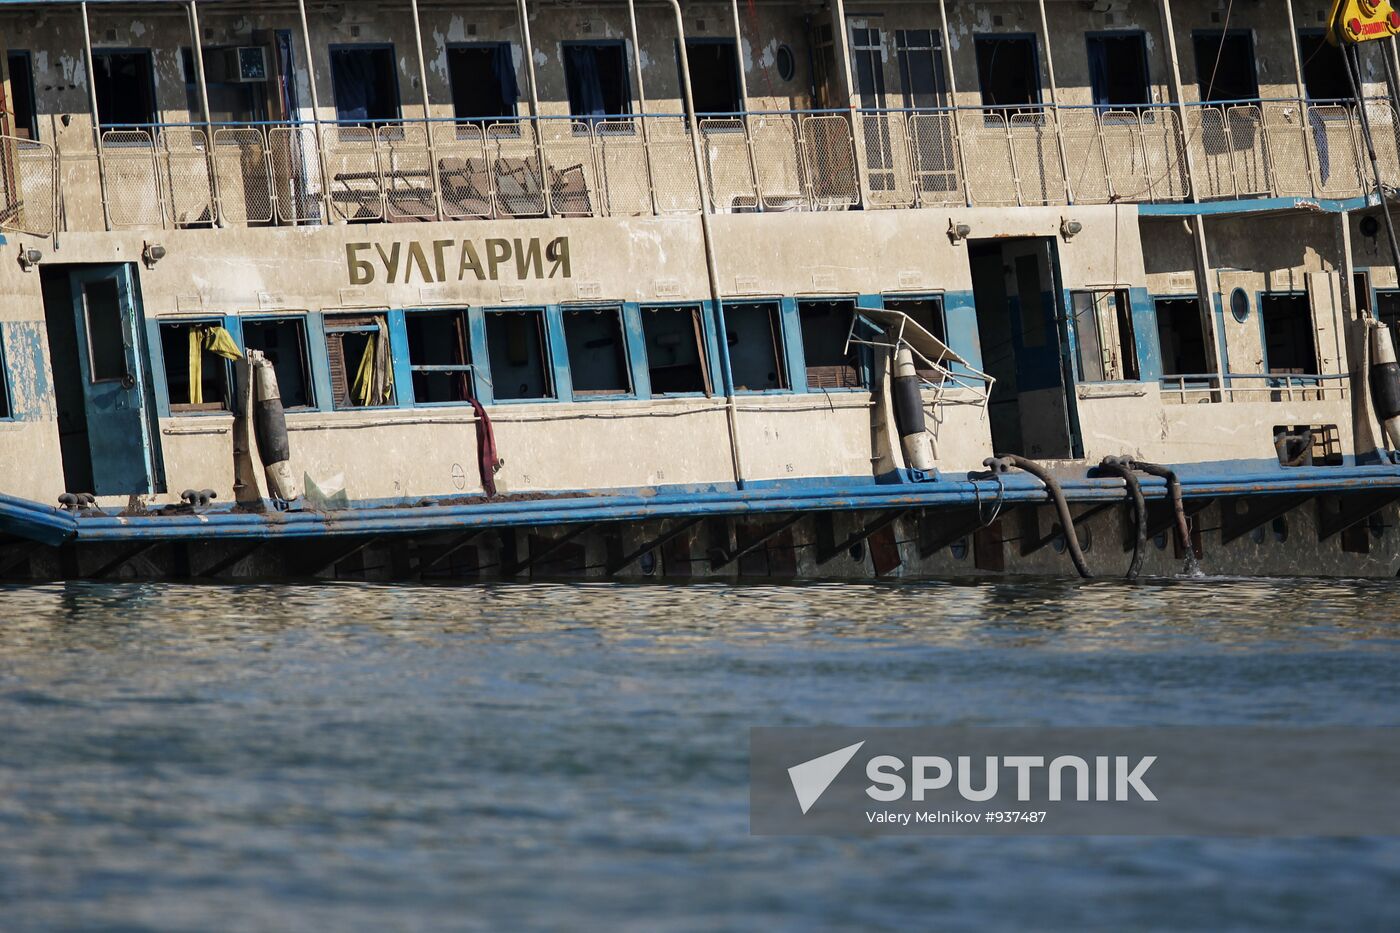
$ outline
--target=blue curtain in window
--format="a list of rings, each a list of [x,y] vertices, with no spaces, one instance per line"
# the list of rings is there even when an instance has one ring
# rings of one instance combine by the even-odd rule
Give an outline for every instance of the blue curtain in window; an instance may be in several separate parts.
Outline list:
[[[591,46],[566,46],[564,64],[572,114],[576,117],[600,117],[606,115],[606,107],[596,55],[596,48]]]
[[[1109,72],[1107,43],[1100,38],[1090,38],[1087,45],[1089,71],[1094,104],[1100,107],[1106,107],[1112,103],[1109,97]]]
[[[500,93],[502,106],[501,115],[504,116],[515,112],[515,105],[519,98],[519,93],[510,43],[499,43],[495,48],[491,63],[492,73]]]
[[[331,59],[333,87],[338,118],[343,121],[366,120],[369,116],[369,107],[375,79],[372,56],[361,50],[332,50]]]

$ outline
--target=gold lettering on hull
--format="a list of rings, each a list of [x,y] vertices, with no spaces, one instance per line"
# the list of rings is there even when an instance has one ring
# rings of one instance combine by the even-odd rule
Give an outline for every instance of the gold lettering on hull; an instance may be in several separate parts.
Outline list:
[[[381,282],[387,284],[436,284],[448,281],[455,265],[455,281],[475,280],[481,282],[513,278],[518,280],[568,278],[572,276],[568,236],[560,236],[547,241],[541,238],[486,238],[478,243],[472,239],[394,242],[388,244],[356,242],[346,243],[348,283],[357,286]],[[450,262],[453,250],[457,253],[455,264]]]

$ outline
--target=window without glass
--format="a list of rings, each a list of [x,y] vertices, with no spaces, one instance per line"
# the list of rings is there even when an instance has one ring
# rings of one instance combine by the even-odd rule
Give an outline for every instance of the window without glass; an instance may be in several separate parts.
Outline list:
[[[215,123],[233,123],[267,121],[267,82],[241,82],[232,80],[224,68],[235,50],[231,47],[206,47],[203,50],[207,94],[211,121]],[[198,76],[191,48],[183,47],[181,52],[187,107],[193,120],[202,120],[202,105],[198,85]]]
[[[566,345],[574,396],[624,395],[632,391],[620,306],[595,308],[565,308],[562,313]]]
[[[537,399],[553,398],[554,394],[549,364],[543,311],[538,309],[489,311],[485,313],[487,343],[494,398],[498,400]]]
[[[1129,296],[1127,290],[1071,292],[1071,304],[1074,318],[1079,380],[1086,382],[1136,380],[1140,375]]]
[[[943,302],[940,296],[926,297],[885,297],[882,302],[885,308],[905,314],[916,324],[946,344],[947,342]],[[915,368],[918,374],[932,381],[940,381],[943,375],[935,370],[924,368]],[[916,355],[915,362],[917,367],[921,366],[922,361]]]
[[[726,304],[723,309],[734,389],[741,391],[763,391],[789,388],[783,357],[783,343],[780,306],[777,302],[750,302],[735,304]]]
[[[1118,108],[1151,104],[1145,35],[1141,33],[1126,33],[1092,35],[1087,37],[1088,62],[1094,102],[1096,106]]]
[[[0,339],[0,420],[10,419],[13,415],[10,400],[9,377],[4,344]]]
[[[518,88],[510,43],[503,42],[448,46],[447,53],[448,72],[455,114],[458,119],[494,119],[515,117],[517,112]]]
[[[1244,30],[1224,32],[1217,31],[1200,32],[1193,35],[1193,42],[1198,84],[1202,101],[1228,101],[1253,100],[1259,97],[1253,38],[1251,32]]]
[[[21,138],[38,139],[37,118],[31,55],[26,51],[9,51],[7,57],[7,65],[10,84],[10,100],[8,108],[11,112],[12,132]]]
[[[799,301],[798,306],[808,387],[812,389],[827,388],[857,388],[863,384],[855,346],[846,346],[854,317],[854,302],[847,300],[831,301]]]
[[[1155,303],[1158,334],[1163,366],[1163,376],[1201,375],[1211,372],[1214,368],[1209,360],[1198,298],[1192,297],[1158,299]]]
[[[415,402],[430,404],[468,401],[473,397],[472,372],[466,312],[461,310],[412,311],[405,316],[410,367],[412,371],[413,394]]]
[[[1014,35],[985,35],[975,37],[975,47],[982,100],[985,107],[1036,109],[1040,102],[1040,78],[1034,37]]]
[[[93,50],[95,82],[99,121],[103,128],[127,124],[151,124],[156,122],[153,69],[150,51],[145,49],[128,51],[102,50]]]
[[[904,107],[912,109],[932,109],[946,106],[946,80],[940,31],[926,30],[896,30],[895,43],[904,98]]]
[[[700,307],[667,307],[642,307],[641,314],[652,395],[662,395],[711,392]]]
[[[394,401],[393,373],[388,330],[385,316],[381,314],[364,315],[338,315],[325,317],[324,324],[333,403],[336,408],[368,407],[392,405]]]
[[[631,113],[631,100],[625,50],[623,42],[563,42],[565,74],[571,113],[575,118],[590,119]]]
[[[400,112],[396,65],[392,46],[366,46],[332,47],[330,51],[333,90],[338,119],[344,121],[386,122],[399,120]]]
[[[311,390],[310,361],[304,319],[299,318],[243,319],[241,326],[245,349],[259,349],[273,365],[283,406],[288,409],[309,407],[314,403]]]
[[[1396,346],[1400,348],[1400,291],[1377,291],[1375,296],[1376,314],[1379,320],[1390,327],[1392,332],[1392,339]]]
[[[221,327],[221,320],[161,324],[159,328],[168,399],[171,412],[232,411],[232,369],[228,360],[211,351],[209,335],[214,327]]]
[[[699,114],[732,114],[744,110],[740,97],[738,57],[733,39],[689,39],[686,43],[695,112]]]
[[[1304,374],[1315,374],[1319,372],[1315,344],[1315,334],[1309,298],[1306,294],[1263,294],[1260,305],[1269,373]]]
[[[1328,101],[1352,98],[1350,81],[1347,76],[1347,65],[1340,47],[1327,42],[1325,30],[1299,30],[1299,47],[1306,93],[1310,101]]]

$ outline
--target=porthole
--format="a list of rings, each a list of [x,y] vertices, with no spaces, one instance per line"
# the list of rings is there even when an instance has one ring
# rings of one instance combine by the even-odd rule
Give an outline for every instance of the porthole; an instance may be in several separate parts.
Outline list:
[[[1289,532],[1287,520],[1283,515],[1274,519],[1271,526],[1275,540],[1281,543],[1287,541]]]
[[[849,550],[849,554],[852,560],[859,562],[864,559],[865,551],[864,543],[858,541],[850,546]]]
[[[1250,537],[1254,544],[1261,545],[1264,543],[1266,535],[1265,529],[1261,526],[1251,529]]]
[[[962,560],[966,559],[969,549],[968,538],[962,538],[949,545],[949,550],[955,560]]]
[[[1166,550],[1168,543],[1168,537],[1166,532],[1160,532],[1152,538],[1153,543],[1158,550]]]
[[[1092,530],[1089,526],[1083,525],[1076,529],[1077,536],[1080,544],[1081,550],[1086,553],[1092,551],[1094,540]]]
[[[1250,304],[1248,294],[1243,288],[1237,287],[1231,292],[1229,301],[1231,313],[1237,322],[1243,323],[1247,321],[1249,317]]]
[[[1367,523],[1369,531],[1374,538],[1378,540],[1384,538],[1386,527],[1384,517],[1379,511],[1368,517]]]
[[[649,576],[654,574],[657,568],[657,563],[656,556],[654,551],[647,551],[638,559],[638,566],[643,575]]]
[[[790,45],[784,44],[779,46],[776,52],[776,67],[780,78],[784,81],[794,80],[796,67],[795,55]]]

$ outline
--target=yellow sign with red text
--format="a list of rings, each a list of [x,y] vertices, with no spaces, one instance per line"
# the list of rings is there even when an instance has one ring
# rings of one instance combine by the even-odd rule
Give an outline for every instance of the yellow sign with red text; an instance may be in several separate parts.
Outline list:
[[[1400,15],[1389,0],[1334,0],[1328,39],[1334,44],[1349,43],[1354,44],[1371,40],[1388,38],[1400,34]]]

